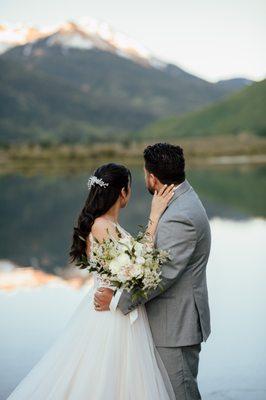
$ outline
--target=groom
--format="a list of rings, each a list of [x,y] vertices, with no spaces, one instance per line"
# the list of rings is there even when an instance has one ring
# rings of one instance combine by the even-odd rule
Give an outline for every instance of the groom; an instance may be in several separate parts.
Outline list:
[[[100,306],[100,310],[113,310],[117,307],[126,315],[141,304],[145,304],[154,342],[169,375],[177,400],[197,400],[201,399],[197,383],[199,356],[202,341],[206,341],[210,333],[210,319],[206,278],[206,267],[209,255],[211,238],[208,219],[204,208],[196,193],[185,178],[185,162],[182,148],[161,142],[147,147],[144,152],[146,186],[150,193],[160,189],[165,184],[175,184],[176,188],[175,193],[167,208],[160,218],[155,236],[155,246],[159,248],[170,252],[171,260],[163,265],[161,287],[151,291],[148,299],[139,299],[133,303],[131,294],[125,291],[115,294],[109,289],[100,288],[95,296],[95,300]]]

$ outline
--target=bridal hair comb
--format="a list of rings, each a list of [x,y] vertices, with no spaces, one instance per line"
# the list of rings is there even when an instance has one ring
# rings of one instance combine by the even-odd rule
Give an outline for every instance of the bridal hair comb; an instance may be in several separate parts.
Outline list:
[[[101,178],[98,178],[94,175],[92,176],[88,179],[88,181],[87,185],[89,190],[90,190],[92,186],[97,185],[102,186],[100,187],[104,187],[104,188],[109,186],[109,183],[104,182]]]

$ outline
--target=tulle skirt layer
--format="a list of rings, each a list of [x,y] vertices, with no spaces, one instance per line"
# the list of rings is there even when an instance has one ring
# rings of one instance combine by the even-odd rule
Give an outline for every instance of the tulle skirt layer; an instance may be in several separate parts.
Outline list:
[[[95,312],[93,304],[94,289],[91,289],[79,305],[63,333],[49,350],[17,387],[13,393],[9,396],[8,400],[142,400],[171,400],[175,399],[169,379],[153,343],[145,309],[141,307],[138,310],[138,319],[131,325],[129,316],[124,316],[118,309],[115,313],[109,312]]]

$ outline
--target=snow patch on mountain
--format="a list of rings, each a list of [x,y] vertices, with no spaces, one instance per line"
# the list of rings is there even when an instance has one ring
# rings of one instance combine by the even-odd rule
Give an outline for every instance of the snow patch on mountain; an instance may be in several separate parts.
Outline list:
[[[5,51],[9,48],[19,45],[23,45],[27,43],[32,42],[48,35],[53,31],[53,27],[44,27],[38,28],[36,27],[19,24],[12,25],[7,23],[2,23],[4,24],[0,24],[0,47]]]
[[[39,28],[20,24],[14,25],[4,24],[0,24],[0,54],[15,46],[20,45],[30,44],[35,42],[39,39],[47,38],[46,41],[47,46],[60,46],[64,49],[69,48],[77,48],[87,50],[94,48],[114,53],[121,57],[127,58],[143,65],[150,66],[156,68],[163,69],[167,64],[153,55],[151,51],[141,44],[127,35],[117,31],[107,23],[88,17],[83,17],[74,22],[68,22],[52,27],[43,27]],[[24,54],[30,54],[32,46],[27,46]]]

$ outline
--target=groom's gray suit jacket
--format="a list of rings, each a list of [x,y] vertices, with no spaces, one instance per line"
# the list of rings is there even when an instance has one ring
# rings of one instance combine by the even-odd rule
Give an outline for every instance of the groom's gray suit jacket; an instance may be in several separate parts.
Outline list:
[[[197,344],[207,339],[210,333],[210,318],[206,277],[206,267],[209,255],[211,239],[209,223],[205,210],[199,198],[187,180],[178,186],[174,195],[167,208],[160,218],[155,237],[155,244],[157,248],[168,250],[172,259],[162,266],[162,288],[158,288],[150,293],[148,300],[142,298],[135,302],[131,301],[131,295],[124,290],[117,305],[123,313],[127,314],[139,305],[145,303],[148,317],[155,345],[159,347],[182,347]]]

